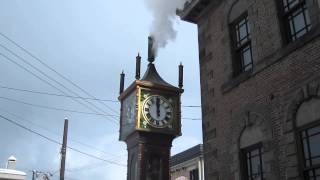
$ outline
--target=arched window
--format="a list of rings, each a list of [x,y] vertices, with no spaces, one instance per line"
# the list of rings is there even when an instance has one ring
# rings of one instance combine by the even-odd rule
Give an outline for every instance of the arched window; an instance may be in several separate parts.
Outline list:
[[[263,157],[263,145],[262,143],[265,138],[263,132],[261,128],[263,121],[258,115],[249,112],[248,115],[245,129],[243,131],[240,137],[240,157],[242,173],[242,179],[245,180],[262,180],[264,176]]]
[[[228,21],[230,28],[230,32],[232,45],[231,48],[233,56],[233,76],[237,76],[242,73],[252,70],[253,66],[252,49],[251,41],[250,20],[247,12],[248,6],[247,1],[243,0],[235,0],[229,12],[228,17]]]
[[[297,111],[296,116],[296,123],[298,142],[298,147],[300,154],[300,160],[302,163],[302,174],[306,180],[316,180],[320,178],[320,98],[313,98],[301,104]]]

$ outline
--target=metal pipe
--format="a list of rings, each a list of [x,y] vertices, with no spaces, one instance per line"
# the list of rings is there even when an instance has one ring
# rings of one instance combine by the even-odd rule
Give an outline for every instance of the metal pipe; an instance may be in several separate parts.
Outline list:
[[[180,63],[179,68],[179,85],[178,85],[181,90],[183,86],[183,67],[182,63]]]
[[[125,75],[123,71],[122,72],[120,75],[120,90],[119,92],[121,95],[124,89],[124,83]]]
[[[141,58],[139,52],[138,55],[136,58],[136,73],[135,77],[137,80],[140,79],[140,75],[141,63]]]

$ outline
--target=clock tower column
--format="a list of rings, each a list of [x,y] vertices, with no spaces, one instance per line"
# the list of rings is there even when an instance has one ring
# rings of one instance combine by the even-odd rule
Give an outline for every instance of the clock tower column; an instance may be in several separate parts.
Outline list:
[[[121,103],[120,130],[120,140],[126,142],[128,151],[127,180],[170,180],[169,162],[171,146],[174,138],[181,135],[181,94],[183,93],[182,84],[182,65],[179,66],[179,88],[171,85],[163,80],[158,73],[153,63],[155,59],[153,51],[153,39],[149,37],[148,57],[149,65],[142,79],[139,79],[140,75],[140,62],[141,58],[138,54],[137,62],[136,80],[125,90],[123,90],[124,84],[124,74],[121,75],[120,94],[119,99]]]

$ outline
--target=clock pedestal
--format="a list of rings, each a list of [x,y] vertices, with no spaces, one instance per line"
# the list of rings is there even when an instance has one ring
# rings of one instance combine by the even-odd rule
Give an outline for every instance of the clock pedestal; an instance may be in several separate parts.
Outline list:
[[[126,141],[128,149],[128,169],[127,180],[169,180],[170,178],[169,164],[171,144],[174,137],[170,135],[165,135],[161,134],[140,132],[136,132],[129,137]]]

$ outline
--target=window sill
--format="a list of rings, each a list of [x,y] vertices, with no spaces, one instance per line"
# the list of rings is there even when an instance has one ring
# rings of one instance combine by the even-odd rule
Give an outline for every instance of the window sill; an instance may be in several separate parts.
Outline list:
[[[319,25],[315,27],[307,34],[294,42],[285,45],[274,53],[269,56],[268,56],[261,60],[256,64],[254,64],[253,69],[252,71],[245,72],[231,79],[227,82],[222,85],[221,88],[222,94],[225,94],[229,92],[240,85],[242,83],[259,73],[270,66],[282,60],[296,50],[302,47],[308,43],[312,41],[319,36],[320,36],[320,25]]]

